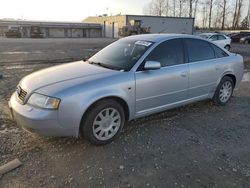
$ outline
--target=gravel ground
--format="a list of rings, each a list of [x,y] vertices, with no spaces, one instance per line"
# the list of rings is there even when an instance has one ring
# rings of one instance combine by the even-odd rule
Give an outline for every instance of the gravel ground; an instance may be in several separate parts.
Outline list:
[[[75,38],[71,39],[67,38],[49,39],[14,39],[0,38],[0,66],[4,64],[15,63],[20,63],[24,64],[31,63],[31,64],[38,63],[48,63],[67,62],[76,60],[83,59],[98,51],[102,48],[114,41],[116,39],[100,38],[81,38],[77,39]]]
[[[249,61],[250,59],[250,45],[248,44],[232,43],[231,46],[231,51],[242,55],[244,57],[245,61]]]
[[[14,40],[10,42],[6,39],[6,49],[0,44],[0,54],[11,52],[24,52],[31,54],[35,51],[41,51],[49,61],[39,61],[40,57],[36,59],[36,55],[26,56],[20,53],[9,54],[9,57],[5,56],[5,60],[0,63],[0,70],[4,77],[0,81],[0,165],[18,157],[23,163],[21,167],[0,177],[0,187],[136,187],[223,187],[227,188],[234,187],[250,188],[250,122],[250,63],[246,61],[246,67],[244,79],[239,89],[234,93],[233,97],[227,105],[223,107],[214,106],[209,100],[178,108],[144,118],[138,119],[128,123],[120,137],[111,144],[97,147],[90,144],[83,139],[69,138],[46,138],[27,133],[18,127],[8,116],[7,101],[19,81],[23,76],[40,69],[57,64],[64,58],[80,58],[84,56],[77,54],[88,49],[99,49],[112,41],[110,40],[94,39],[97,41],[87,40],[54,40],[38,42],[33,49],[30,41]],[[61,51],[63,55],[57,58],[55,50]],[[232,51],[240,50],[237,46],[233,44]],[[245,45],[241,45],[242,51],[246,50]],[[245,60],[250,56],[244,55]],[[72,42],[72,46],[67,44]]]

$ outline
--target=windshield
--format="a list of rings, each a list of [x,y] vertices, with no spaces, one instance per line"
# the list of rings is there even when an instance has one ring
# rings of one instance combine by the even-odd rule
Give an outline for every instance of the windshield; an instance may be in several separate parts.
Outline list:
[[[140,58],[148,49],[152,44],[153,43],[148,41],[130,40],[120,40],[113,43],[102,50],[93,56],[88,60],[91,63],[99,65],[108,68],[112,68],[118,70],[120,70],[129,71],[135,64]]]

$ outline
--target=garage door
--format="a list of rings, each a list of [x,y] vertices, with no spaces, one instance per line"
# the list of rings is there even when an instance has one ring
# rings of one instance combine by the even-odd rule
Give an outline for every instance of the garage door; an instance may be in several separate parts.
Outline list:
[[[112,24],[108,23],[110,22],[105,22],[105,37],[110,38],[114,37],[113,36],[113,33]]]

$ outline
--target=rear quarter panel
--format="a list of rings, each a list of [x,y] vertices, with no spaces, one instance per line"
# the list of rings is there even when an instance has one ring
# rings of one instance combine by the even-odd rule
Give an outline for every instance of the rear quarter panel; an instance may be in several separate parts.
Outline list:
[[[241,55],[235,54],[230,53],[230,55],[222,60],[221,63],[223,72],[222,73],[218,81],[217,80],[217,85],[218,85],[220,81],[225,75],[230,74],[234,75],[236,78],[235,88],[237,89],[238,88],[241,81],[243,77],[244,69],[244,64],[243,57]]]

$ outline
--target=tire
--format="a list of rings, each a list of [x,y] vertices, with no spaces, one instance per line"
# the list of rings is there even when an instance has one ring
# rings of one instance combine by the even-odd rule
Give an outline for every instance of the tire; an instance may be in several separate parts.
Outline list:
[[[220,106],[222,106],[226,104],[230,99],[233,93],[234,87],[234,83],[231,77],[226,76],[222,78],[219,84],[216,89],[213,99],[214,103]]]
[[[91,143],[97,145],[102,145],[110,143],[119,135],[125,123],[125,116],[123,107],[117,101],[110,99],[107,99],[100,101],[93,105],[87,112],[81,123],[81,130],[84,137],[85,138]]]
[[[226,45],[224,48],[229,51],[231,49],[230,45]]]
[[[245,40],[244,44],[249,44],[249,41],[247,40]]]

